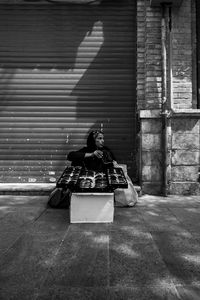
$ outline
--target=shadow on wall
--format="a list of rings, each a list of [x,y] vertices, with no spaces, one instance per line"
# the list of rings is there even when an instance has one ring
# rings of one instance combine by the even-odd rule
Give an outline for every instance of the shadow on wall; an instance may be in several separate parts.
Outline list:
[[[66,132],[62,135],[62,129],[67,127],[66,119],[72,116],[74,119],[76,112],[72,111],[72,101],[76,104],[76,99],[71,95],[74,88],[92,61],[94,57],[83,66],[80,64],[80,59],[85,56],[87,61],[87,49],[84,47],[81,53],[82,57],[79,57],[79,50],[87,37],[90,38],[94,24],[99,21],[98,15],[95,8],[88,6],[86,11],[86,6],[66,5],[55,5],[36,6],[11,6],[4,6],[0,13],[1,24],[5,25],[0,30],[1,45],[0,68],[0,82],[1,86],[0,99],[0,116],[6,118],[6,127],[9,127],[10,137],[12,140],[14,134],[20,132],[25,140],[40,132],[41,142],[48,138],[54,139],[59,131],[61,137],[66,137]],[[85,16],[84,21],[84,26],[82,26],[82,9]],[[9,147],[7,156],[9,151],[13,152],[15,150]],[[19,131],[24,126],[24,132]],[[52,135],[55,129],[56,135]],[[98,54],[94,51],[94,56]],[[27,126],[23,123],[28,123]]]
[[[72,95],[78,99],[76,114],[78,122],[88,122],[89,127],[88,130],[82,138],[85,141],[90,130],[103,128],[105,135],[105,143],[115,152],[116,156],[120,163],[127,163],[132,169],[131,177],[136,178],[136,151],[137,147],[136,142],[136,125],[136,94],[135,90],[136,82],[134,70],[135,68],[135,58],[133,54],[136,41],[132,30],[129,26],[136,26],[132,11],[127,16],[127,6],[133,4],[133,1],[115,1],[115,7],[108,5],[114,1],[103,1],[100,7],[96,11],[98,22],[94,24],[92,34],[98,34],[98,39],[102,38],[102,43],[97,54],[92,62],[87,68],[72,92]],[[123,151],[124,145],[127,145]]]
[[[0,13],[0,19],[5,29],[0,31],[0,39],[3,46],[0,59],[0,78],[1,82],[0,105],[0,115],[4,120],[4,126],[3,133],[6,137],[2,154],[2,159],[10,157],[14,160],[27,160],[34,159],[40,170],[40,175],[45,173],[48,168],[49,160],[58,167],[62,167],[65,156],[68,151],[83,144],[89,131],[103,126],[111,148],[117,136],[111,136],[111,126],[116,126],[117,120],[121,115],[122,111],[116,110],[111,114],[114,99],[122,100],[126,87],[120,86],[120,92],[118,86],[119,81],[111,79],[105,71],[117,64],[127,69],[127,64],[134,64],[134,58],[124,47],[124,52],[110,52],[111,48],[116,46],[114,40],[118,41],[117,47],[123,44],[123,38],[118,31],[121,25],[117,14],[110,25],[111,6],[108,6],[114,1],[103,1],[98,5],[59,5],[29,6],[4,6]],[[134,1],[120,0],[114,2],[119,11]],[[126,143],[128,128],[124,128],[126,135],[121,134],[122,138],[121,143]],[[133,134],[134,128],[134,123],[128,135]],[[136,105],[133,103],[133,116]],[[129,78],[135,80],[133,73]],[[114,67],[113,72],[120,70]],[[136,148],[131,144],[132,149]],[[124,107],[125,115],[127,112]]]

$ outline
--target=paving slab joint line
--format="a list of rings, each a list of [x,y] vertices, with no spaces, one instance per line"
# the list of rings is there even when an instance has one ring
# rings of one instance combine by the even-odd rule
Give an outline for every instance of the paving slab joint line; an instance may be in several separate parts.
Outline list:
[[[38,287],[38,291],[34,296],[33,300],[37,300],[41,299],[37,297],[40,297],[40,291],[44,285],[50,271],[51,267],[52,266],[49,266],[46,272],[46,276],[44,276],[44,278],[41,283],[39,289]],[[63,244],[69,230],[69,227],[68,227],[61,240],[61,241],[58,246],[57,249],[56,249],[52,259],[52,263],[53,263],[57,256],[62,246],[62,244]]]
[[[174,211],[169,210],[171,209],[169,207],[168,209],[171,213],[176,219],[180,224],[182,228],[184,228],[184,231],[189,232],[187,233],[191,234],[192,237],[194,235],[194,231],[193,233],[190,229],[184,227],[184,223],[183,221],[176,216],[173,212]]]
[[[107,268],[108,272],[107,277],[107,286],[109,289],[110,285],[110,233],[108,236],[108,248],[107,246],[108,254],[108,259]]]
[[[174,288],[176,295],[179,300],[184,300],[181,296],[176,287],[175,283],[173,283]],[[191,300],[192,300],[192,299],[191,298]]]
[[[22,232],[21,233],[14,241],[10,246],[6,249],[5,250],[2,254],[3,256],[6,255],[6,254],[15,244],[24,234],[26,232],[24,231]],[[34,219],[33,222],[30,223],[33,224],[41,217],[41,215],[45,214],[44,213],[47,209],[46,207],[39,215],[39,216]]]
[[[167,209],[173,217],[175,217],[176,220],[182,225],[184,225],[184,222],[180,219],[178,218],[176,214],[175,215],[172,208],[171,210],[168,206]]]
[[[2,258],[4,256],[6,256],[7,252],[12,248],[19,239],[23,236],[25,232],[21,232],[21,233],[14,241],[10,246],[6,249],[5,250],[2,254]]]
[[[165,264],[166,269],[167,270],[169,274],[171,274],[168,268],[166,263],[165,262],[165,260],[164,260],[162,255],[159,249],[159,248],[156,243],[151,233],[150,231],[150,233],[151,237],[156,248],[159,253],[160,256],[162,261],[163,261],[164,266]],[[179,300],[183,300],[179,293],[173,280],[172,281],[172,285],[175,291],[176,295]]]
[[[40,215],[35,218],[33,223],[34,223],[47,211],[47,207],[45,207],[43,211],[39,214]]]

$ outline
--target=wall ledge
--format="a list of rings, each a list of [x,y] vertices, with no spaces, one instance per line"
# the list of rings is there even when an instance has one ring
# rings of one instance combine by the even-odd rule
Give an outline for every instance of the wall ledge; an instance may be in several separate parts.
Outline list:
[[[51,2],[47,0],[0,0],[0,6],[1,4],[12,5],[48,5],[63,4],[80,5],[100,5],[102,0],[97,1],[97,0],[60,0],[54,0]]]
[[[198,118],[200,117],[200,109],[174,109],[170,111],[169,109],[167,112],[167,117],[169,118],[184,117],[188,117],[193,118],[191,117]],[[139,117],[142,119],[150,119],[161,118],[161,110],[159,109],[155,109],[151,110],[147,109],[148,110],[140,110],[139,113]]]
[[[172,112],[172,117],[200,117],[200,109],[173,109]]]
[[[0,191],[51,191],[54,187],[55,189],[56,184],[54,183],[0,183]]]
[[[151,110],[147,109],[148,110],[140,110],[139,113],[139,117],[142,119],[156,118],[160,118],[161,110],[159,109],[155,109]]]
[[[176,7],[180,7],[182,3],[182,0],[150,0],[150,4],[152,7],[157,6],[159,6],[163,4],[169,4]]]

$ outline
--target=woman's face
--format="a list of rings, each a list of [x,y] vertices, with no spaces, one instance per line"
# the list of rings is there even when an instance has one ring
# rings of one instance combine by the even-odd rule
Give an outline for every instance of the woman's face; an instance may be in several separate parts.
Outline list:
[[[104,145],[104,135],[101,133],[99,133],[95,139],[95,143],[97,148],[102,148]]]

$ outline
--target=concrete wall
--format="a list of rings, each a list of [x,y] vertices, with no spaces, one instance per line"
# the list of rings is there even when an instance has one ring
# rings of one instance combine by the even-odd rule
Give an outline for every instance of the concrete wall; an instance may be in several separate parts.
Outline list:
[[[140,139],[141,143],[140,147],[141,151],[140,153],[141,157],[141,172],[140,174],[142,189],[143,192],[151,194],[161,194],[162,188],[162,168],[163,170],[162,153],[161,138],[162,130],[161,121],[159,111],[144,110],[140,112],[141,122],[141,126]]]
[[[170,186],[169,186],[171,194],[192,194],[196,195],[200,194],[199,170],[200,154],[200,121],[199,117],[184,116],[180,116],[172,119],[171,122],[171,133],[172,131],[171,140],[171,171]]]
[[[200,120],[198,111],[193,111],[188,114],[184,112],[172,112],[167,121],[167,184],[168,194],[200,195],[200,178],[199,173],[200,169]],[[163,182],[163,171],[164,169],[162,141],[162,124],[159,110],[141,110],[140,113],[141,122],[140,141],[140,149],[141,163],[140,174],[142,190],[144,193],[153,194],[162,194]]]

